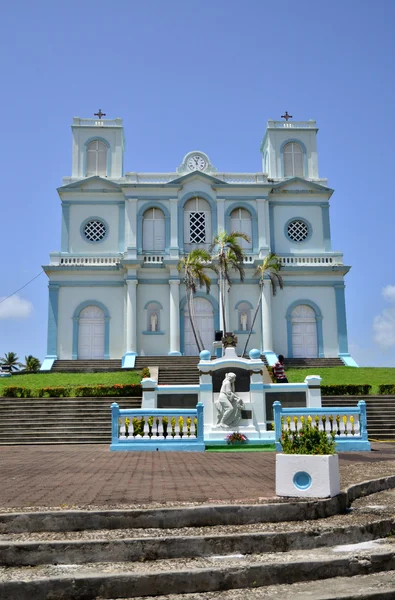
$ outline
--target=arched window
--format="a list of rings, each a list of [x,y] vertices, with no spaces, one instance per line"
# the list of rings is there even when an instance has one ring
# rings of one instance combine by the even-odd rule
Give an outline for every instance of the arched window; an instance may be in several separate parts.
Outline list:
[[[248,251],[252,249],[252,227],[251,214],[245,209],[241,208],[237,208],[233,210],[230,216],[230,223],[231,231],[236,231],[244,233],[250,238],[250,243],[242,239],[239,239],[241,245],[243,249]]]
[[[248,302],[241,302],[237,304],[238,316],[238,323],[237,327],[239,332],[243,332],[244,331],[249,332],[251,325],[251,304]]]
[[[304,157],[302,148],[299,144],[294,142],[290,142],[285,145],[284,150],[284,177],[304,176]]]
[[[86,175],[87,177],[96,175],[105,176],[107,175],[107,147],[102,141],[98,140],[94,140],[87,146],[86,153]]]
[[[160,303],[154,301],[150,302],[146,305],[147,315],[147,332],[154,333],[160,331],[160,325],[161,327],[160,318],[160,311],[162,307]]]
[[[163,212],[159,209],[155,207],[144,212],[143,219],[143,243],[142,247],[143,251],[154,252],[163,252],[165,249],[165,217]]]
[[[211,239],[211,212],[209,203],[204,199],[196,197],[187,201],[184,207],[184,246],[187,251],[189,251],[197,247],[202,247],[208,249]]]

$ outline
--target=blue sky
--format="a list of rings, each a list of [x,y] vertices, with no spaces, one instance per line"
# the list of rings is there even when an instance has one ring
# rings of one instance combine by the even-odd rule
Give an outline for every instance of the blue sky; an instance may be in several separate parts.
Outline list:
[[[267,119],[277,119],[287,110],[298,120],[316,119],[319,129],[318,140],[320,177],[327,177],[335,192],[331,200],[331,222],[333,249],[343,251],[345,263],[353,266],[345,281],[350,352],[360,365],[395,366],[394,192],[393,187],[395,123],[394,107],[395,3],[390,0],[333,0],[329,3],[310,0],[271,2],[263,0],[202,0],[198,2],[147,0],[31,2],[17,0],[3,7],[0,34],[2,92],[0,98],[2,140],[0,151],[2,178],[0,225],[0,298],[7,296],[33,278],[49,260],[49,251],[60,250],[60,203],[56,189],[71,170],[71,117],[90,117],[101,107],[109,118],[123,117],[127,142],[125,171],[172,171],[192,148],[206,152],[218,170],[255,172],[262,168],[259,150]],[[29,353],[43,359],[46,351],[47,281],[44,273],[9,301],[0,304],[0,355],[13,350],[21,357]]]

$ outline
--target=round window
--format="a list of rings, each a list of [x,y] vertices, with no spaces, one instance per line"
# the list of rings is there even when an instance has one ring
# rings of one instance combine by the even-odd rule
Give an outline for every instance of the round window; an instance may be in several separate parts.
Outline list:
[[[290,222],[287,226],[287,231],[289,239],[295,242],[301,242],[307,239],[309,232],[309,227],[304,221],[300,220],[295,220]]]
[[[106,234],[106,226],[102,221],[98,220],[91,220],[86,223],[84,227],[84,232],[85,238],[89,241],[93,242],[97,242],[103,240]]]

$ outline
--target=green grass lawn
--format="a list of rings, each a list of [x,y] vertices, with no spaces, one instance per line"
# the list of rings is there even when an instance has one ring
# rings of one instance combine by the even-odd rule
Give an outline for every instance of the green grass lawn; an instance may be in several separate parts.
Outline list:
[[[20,386],[32,389],[47,387],[91,385],[100,384],[132,384],[139,383],[141,379],[140,375],[140,371],[121,371],[119,372],[76,373],[41,373],[23,374],[4,378],[0,378],[0,395],[3,387],[14,386]]]
[[[372,394],[376,394],[378,385],[383,384],[395,384],[395,368],[383,368],[363,367],[359,368],[347,367],[334,367],[331,368],[295,369],[287,369],[286,374],[290,383],[294,383],[303,382],[306,376],[311,375],[320,375],[322,379],[322,385],[345,384],[367,384],[372,385]]]

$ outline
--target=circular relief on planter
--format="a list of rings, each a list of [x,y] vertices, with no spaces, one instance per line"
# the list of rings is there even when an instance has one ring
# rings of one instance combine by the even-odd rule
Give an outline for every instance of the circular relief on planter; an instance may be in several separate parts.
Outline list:
[[[299,489],[304,490],[308,489],[310,487],[312,483],[312,479],[309,473],[302,471],[296,472],[293,478],[293,483],[295,487]]]

